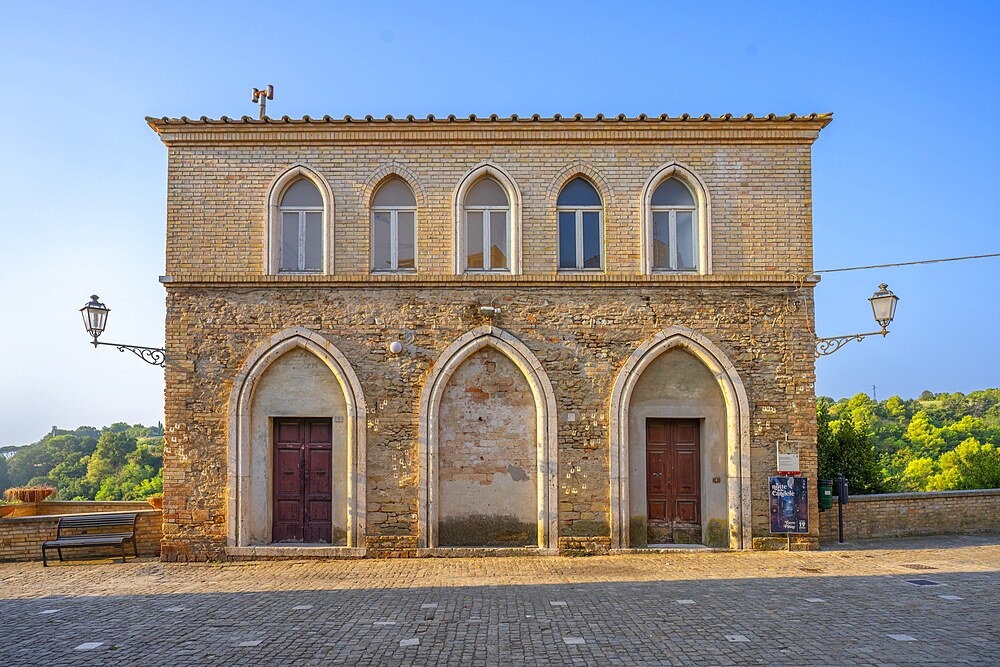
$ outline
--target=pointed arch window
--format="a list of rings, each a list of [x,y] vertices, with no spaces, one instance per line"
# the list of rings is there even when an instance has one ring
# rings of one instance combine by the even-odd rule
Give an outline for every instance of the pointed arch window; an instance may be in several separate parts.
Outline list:
[[[299,178],[291,183],[282,193],[278,207],[280,222],[279,234],[278,273],[318,273],[323,271],[324,263],[324,202],[319,189],[308,178]]]
[[[695,272],[699,270],[698,208],[695,197],[687,185],[677,178],[670,177],[664,180],[654,190],[651,201],[652,237],[652,271]]]
[[[416,269],[416,201],[412,190],[407,183],[400,178],[394,176],[381,185],[373,198],[371,214],[372,222],[372,271],[379,272],[412,271]]]
[[[497,272],[507,272],[511,271],[510,258],[510,218],[511,208],[508,196],[501,184],[491,177],[484,177],[474,184],[466,193],[463,204],[465,231],[465,268],[470,271]]]
[[[600,270],[603,266],[603,208],[600,196],[592,184],[582,177],[575,177],[563,187],[557,200],[559,255],[559,268],[567,270]]]

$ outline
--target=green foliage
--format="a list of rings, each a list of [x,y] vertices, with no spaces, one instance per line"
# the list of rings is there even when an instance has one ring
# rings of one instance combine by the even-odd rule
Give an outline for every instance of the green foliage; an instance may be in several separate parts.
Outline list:
[[[1000,389],[986,389],[968,394],[922,392],[918,399],[909,399],[893,396],[877,403],[864,394],[837,401],[827,397],[818,397],[818,438],[820,477],[831,476],[829,471],[854,465],[862,465],[852,473],[867,481],[859,483],[849,476],[852,491],[860,493],[860,488],[879,488],[885,491],[919,491],[1000,487],[1000,453],[995,445],[1000,442]],[[870,457],[860,435],[867,435],[873,445],[880,468],[880,483],[870,483]]]
[[[846,418],[831,421],[827,408],[822,405],[817,406],[818,439],[817,446],[820,479],[834,479],[839,473],[849,480],[851,492],[861,494],[882,493],[886,487],[879,462],[879,457],[871,440],[868,418],[871,413],[871,405],[856,403],[854,407],[840,412]]]
[[[89,460],[87,467],[87,477],[91,482],[98,483],[112,476],[126,465],[130,453],[137,449],[137,439],[128,433],[128,430],[113,430],[113,426],[103,432],[98,442],[96,450]]]
[[[942,455],[938,463],[940,472],[928,479],[928,490],[966,489],[1000,488],[1000,449],[989,443],[983,444],[971,437],[961,443],[954,449]]]
[[[7,469],[7,458],[0,454],[0,493],[1,495],[3,490],[11,486],[9,475]]]
[[[37,442],[23,447],[7,447],[0,449],[0,494],[7,487],[34,485],[51,485],[58,490],[53,498],[67,500],[139,500],[162,490],[162,424],[152,428],[138,424],[116,423],[102,429],[84,426],[72,431],[54,429]]]

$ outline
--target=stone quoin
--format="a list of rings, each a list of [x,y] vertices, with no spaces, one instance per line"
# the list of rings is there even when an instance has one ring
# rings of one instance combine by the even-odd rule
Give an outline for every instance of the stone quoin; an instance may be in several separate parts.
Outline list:
[[[606,552],[685,542],[723,548],[819,548],[819,523],[815,500],[809,509],[809,532],[790,538],[770,534],[768,488],[779,446],[799,452],[801,474],[816,484],[811,146],[832,115],[803,116],[474,118],[146,119],[168,148],[166,267],[166,362],[163,539],[163,560]]]

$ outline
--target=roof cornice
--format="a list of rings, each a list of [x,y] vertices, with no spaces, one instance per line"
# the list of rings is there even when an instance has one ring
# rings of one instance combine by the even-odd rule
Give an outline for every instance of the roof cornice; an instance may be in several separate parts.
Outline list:
[[[804,115],[735,116],[728,114],[719,117],[682,115],[678,117],[640,115],[631,119],[623,115],[586,117],[582,116],[524,117],[437,117],[373,118],[331,117],[294,119],[287,117],[258,119],[245,116],[241,118],[145,118],[165,143],[253,143],[426,142],[500,143],[526,141],[583,142],[606,140],[622,143],[665,142],[747,142],[762,143],[813,142],[821,129],[832,121],[832,113],[814,114]]]

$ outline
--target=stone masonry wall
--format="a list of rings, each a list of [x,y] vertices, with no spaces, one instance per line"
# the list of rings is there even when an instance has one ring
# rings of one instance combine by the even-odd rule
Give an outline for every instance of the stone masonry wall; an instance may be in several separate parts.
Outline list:
[[[1000,532],[1000,489],[983,490],[906,493],[851,496],[844,508],[844,532],[846,541],[864,539],[958,533]],[[835,499],[833,508],[820,514],[820,538],[822,542],[838,542],[838,511]]]
[[[749,393],[754,540],[768,541],[767,476],[775,470],[775,442],[801,443],[803,474],[815,479],[814,383],[811,288],[785,284],[750,286],[719,280],[692,279],[656,284],[603,285],[598,281],[538,284],[528,281],[487,284],[349,285],[168,286],[166,400],[164,558],[195,559],[219,557],[225,543],[227,408],[233,379],[252,350],[271,335],[291,326],[304,326],[328,338],[348,358],[359,377],[368,407],[367,472],[368,545],[391,550],[415,544],[417,501],[416,459],[419,400],[425,378],[445,347],[469,330],[490,323],[478,314],[477,304],[496,301],[505,311],[493,324],[515,335],[538,357],[554,386],[558,411],[560,536],[579,538],[583,532],[606,544],[609,513],[608,413],[611,388],[625,360],[644,341],[667,326],[682,325],[706,335],[733,360]],[[403,342],[403,353],[394,357],[386,348],[394,339]],[[816,543],[816,531],[803,541]]]
[[[494,349],[484,348],[465,360],[450,379],[441,399],[440,438],[438,473],[440,532],[439,543],[443,546],[523,546],[537,544],[537,455],[536,406],[524,374],[509,358]]]

